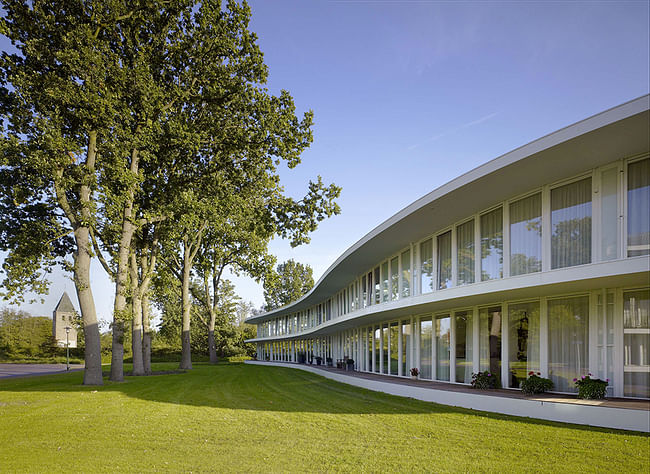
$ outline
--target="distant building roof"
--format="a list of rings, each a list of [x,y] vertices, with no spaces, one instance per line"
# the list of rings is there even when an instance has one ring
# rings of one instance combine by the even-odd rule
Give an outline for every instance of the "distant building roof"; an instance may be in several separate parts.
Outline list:
[[[68,292],[64,292],[56,307],[54,311],[57,312],[73,312],[76,310],[75,309],[67,293]]]

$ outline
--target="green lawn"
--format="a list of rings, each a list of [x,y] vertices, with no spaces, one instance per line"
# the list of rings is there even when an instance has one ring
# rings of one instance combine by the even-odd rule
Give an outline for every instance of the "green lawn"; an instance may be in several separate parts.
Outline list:
[[[561,472],[650,472],[650,438],[643,434],[559,424],[465,410],[386,395],[344,385],[298,370],[237,364],[221,364],[217,366],[197,365],[190,373],[128,378],[124,383],[92,387],[81,386],[81,373],[22,379],[0,379],[0,472],[145,472],[150,471],[199,472],[311,472],[338,471],[409,472],[435,471],[478,472],[546,471]],[[174,369],[177,364],[155,364],[154,370]]]

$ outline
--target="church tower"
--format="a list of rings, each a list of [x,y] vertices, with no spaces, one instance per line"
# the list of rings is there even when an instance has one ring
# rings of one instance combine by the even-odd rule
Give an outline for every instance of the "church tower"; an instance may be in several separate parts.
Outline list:
[[[59,347],[66,347],[66,327],[70,328],[68,336],[69,346],[71,348],[77,348],[77,331],[73,323],[75,311],[74,307],[66,291],[64,292],[53,312],[53,336],[56,340]]]

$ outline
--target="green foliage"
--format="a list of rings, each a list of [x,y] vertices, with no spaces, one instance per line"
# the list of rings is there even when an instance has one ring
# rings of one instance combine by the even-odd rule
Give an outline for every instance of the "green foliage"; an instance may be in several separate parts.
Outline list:
[[[267,311],[284,306],[292,302],[297,300],[309,291],[314,285],[313,270],[308,264],[304,265],[291,259],[278,265],[276,272],[271,272],[264,278],[264,287],[265,309]]]
[[[52,336],[52,319],[45,317],[33,317],[27,312],[5,308],[0,311],[0,356],[7,358],[17,358],[37,356],[53,356],[57,354],[56,344]]]
[[[521,382],[521,386],[520,387],[522,392],[527,395],[539,394],[553,389],[554,385],[551,380],[547,378],[541,377],[539,372],[535,373],[536,372],[530,371],[527,379]]]
[[[472,388],[484,390],[491,389],[500,388],[500,384],[499,379],[496,374],[491,373],[487,370],[485,371],[472,374],[472,378],[471,383]]]
[[[605,380],[591,378],[592,374],[590,372],[587,376],[583,376],[579,379],[574,379],[574,383],[578,388],[578,398],[585,399],[605,399],[607,387],[609,383],[609,379]]]

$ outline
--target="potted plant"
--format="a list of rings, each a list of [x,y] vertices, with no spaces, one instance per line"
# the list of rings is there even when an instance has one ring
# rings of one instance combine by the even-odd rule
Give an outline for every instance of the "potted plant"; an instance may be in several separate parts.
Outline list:
[[[539,372],[530,371],[526,380],[522,381],[520,387],[522,392],[526,395],[531,395],[545,392],[549,390],[553,389],[554,384],[550,379],[541,377],[541,373]]]
[[[410,369],[410,373],[412,381],[413,380],[417,380],[419,376],[420,373],[418,368],[416,367]]]
[[[472,378],[471,383],[472,388],[484,390],[491,389],[499,388],[500,384],[498,379],[496,375],[487,370],[485,371],[472,374]]]
[[[578,389],[578,398],[585,399],[604,399],[606,395],[606,390],[610,379],[603,380],[599,379],[591,379],[592,374],[590,372],[587,376],[583,376],[579,379],[575,378],[573,380]]]
[[[320,366],[322,362],[322,358],[321,356],[317,356],[315,357],[316,363],[317,364],[315,365]]]
[[[354,360],[352,359],[346,359],[346,370],[354,370]]]

